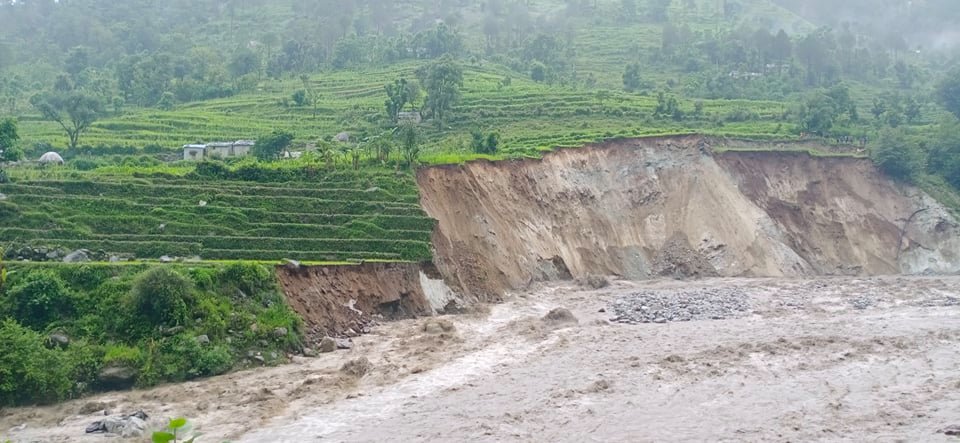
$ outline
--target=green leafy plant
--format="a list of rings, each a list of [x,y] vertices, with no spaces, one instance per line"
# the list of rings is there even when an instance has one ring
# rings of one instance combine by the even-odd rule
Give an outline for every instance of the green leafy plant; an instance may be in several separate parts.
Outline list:
[[[175,418],[170,420],[165,430],[152,433],[152,443],[194,443],[197,436],[195,435],[186,440],[180,440],[179,434],[186,431],[187,420],[184,418]]]
[[[193,286],[192,281],[172,270],[164,267],[158,267],[150,270],[137,278],[132,288],[133,301],[137,311],[156,325],[171,326],[182,325],[187,321],[188,304]]]

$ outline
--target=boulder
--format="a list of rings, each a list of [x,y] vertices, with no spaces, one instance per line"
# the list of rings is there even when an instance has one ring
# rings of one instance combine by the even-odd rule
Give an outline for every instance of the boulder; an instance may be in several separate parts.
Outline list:
[[[348,338],[340,339],[342,338],[336,338],[335,340],[337,349],[352,349],[352,342],[353,341]]]
[[[98,381],[101,386],[108,389],[127,389],[133,386],[136,380],[137,374],[137,369],[125,366],[109,366],[102,369],[98,376]]]
[[[89,251],[81,249],[82,250],[76,250],[68,254],[63,258],[63,262],[68,263],[73,263],[90,262]]]
[[[186,329],[182,326],[177,325],[173,327],[162,330],[162,334],[165,336],[172,336],[176,335],[185,330]]]
[[[309,357],[314,358],[312,357],[317,357],[318,355],[317,351],[312,348],[306,347],[305,347],[302,352],[305,357]]]
[[[210,343],[210,339],[209,339],[208,335],[204,334],[197,337],[197,339],[198,343],[202,345],[206,345]]]
[[[301,266],[301,264],[299,261],[290,259],[285,259],[284,261],[284,265],[283,265],[287,270],[294,271],[299,270]]]
[[[137,417],[127,417],[124,425],[120,433],[122,438],[130,438],[141,437],[146,433],[147,427],[147,423],[143,420]]]
[[[572,314],[572,312],[565,308],[555,308],[548,313],[543,319],[544,321],[552,323],[578,323],[578,319]]]
[[[59,331],[53,333],[48,336],[48,343],[52,346],[61,348],[65,348],[69,345],[70,341],[69,337],[65,334]]]
[[[938,431],[938,432],[948,436],[960,436],[960,424],[955,424],[946,427]]]
[[[288,332],[287,328],[282,327],[278,327],[273,330],[273,335],[278,338],[282,338],[287,336]]]
[[[327,336],[322,339],[319,346],[319,351],[322,353],[327,353],[334,352],[337,348],[337,344],[336,340],[332,338]]]

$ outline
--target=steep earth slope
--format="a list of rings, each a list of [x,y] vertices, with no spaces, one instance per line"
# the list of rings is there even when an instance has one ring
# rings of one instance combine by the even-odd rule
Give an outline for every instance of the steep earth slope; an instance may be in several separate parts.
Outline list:
[[[428,315],[441,311],[455,300],[455,296],[436,273],[435,269],[427,264],[403,263],[365,263],[356,265],[324,266],[301,266],[285,265],[277,268],[277,275],[290,306],[304,319],[309,337],[314,341],[325,336],[352,336],[367,331],[371,325],[381,319],[392,320]]]
[[[533,281],[609,273],[633,279],[654,276],[730,276],[871,275],[900,273],[957,272],[960,266],[960,227],[947,211],[918,190],[886,180],[867,159],[826,157],[790,152],[715,152],[713,148],[726,142],[694,136],[614,141],[547,154],[543,159],[472,163],[422,169],[418,174],[422,206],[439,224],[434,234],[435,263],[451,285],[477,299],[495,299],[506,289],[523,287]]]

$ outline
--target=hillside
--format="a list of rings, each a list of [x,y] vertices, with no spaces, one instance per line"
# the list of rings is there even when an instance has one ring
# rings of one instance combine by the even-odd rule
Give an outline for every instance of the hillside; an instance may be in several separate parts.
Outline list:
[[[76,249],[89,249],[99,261],[132,259],[159,260],[162,256],[211,260],[281,260],[338,261],[370,259],[421,261],[430,259],[429,242],[433,223],[419,207],[417,190],[409,175],[389,172],[327,173],[320,171],[306,183],[303,176],[277,174],[254,183],[216,176],[134,178],[130,177],[84,174],[64,179],[19,180],[10,184],[0,184],[0,193],[7,195],[0,203],[0,240],[9,259],[58,260]]]
[[[610,283],[603,275],[625,279],[850,276],[957,273],[960,265],[960,53],[954,50],[956,6],[941,0],[891,1],[858,17],[831,1],[747,0],[0,0],[0,350],[0,407],[63,401],[107,389],[152,386],[282,363],[345,347],[383,322],[441,313],[469,313],[467,337],[443,323],[406,323],[394,330],[403,360],[378,361],[376,390],[413,376],[412,393],[432,384],[422,377],[448,345],[493,366],[499,357],[529,346],[566,346],[564,340],[536,342],[556,332],[543,304],[519,303],[525,312],[491,316],[479,305],[544,282],[554,300]],[[315,378],[302,367],[285,374],[282,391],[301,401],[314,400],[317,387],[353,392],[368,369],[361,361],[330,359]],[[253,392],[223,394],[265,421],[288,405],[255,381]],[[200,148],[186,161],[182,145],[253,139],[239,155]],[[234,412],[235,404],[209,405],[185,413],[230,415],[248,430],[260,422]],[[542,397],[567,398],[583,389],[565,386]],[[468,375],[474,360],[462,359],[451,372]],[[388,344],[348,351],[371,356]],[[549,284],[577,279],[556,291]],[[657,353],[657,361],[681,362]]]

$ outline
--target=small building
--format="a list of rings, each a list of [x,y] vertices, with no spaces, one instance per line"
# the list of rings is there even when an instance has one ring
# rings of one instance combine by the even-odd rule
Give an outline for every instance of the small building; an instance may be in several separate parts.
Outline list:
[[[189,144],[183,146],[184,154],[184,160],[189,160],[198,161],[207,158],[218,158],[222,159],[236,157],[241,157],[249,155],[251,150],[255,143],[253,140],[240,140],[233,142],[214,142],[203,144]]]
[[[189,144],[183,146],[184,160],[200,161],[206,157],[206,144]]]
[[[215,142],[206,144],[206,155],[215,158],[227,158],[232,156],[233,148],[233,144],[230,142]]]
[[[255,140],[239,140],[233,143],[233,156],[245,156],[249,155],[251,150],[255,144]]]

